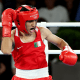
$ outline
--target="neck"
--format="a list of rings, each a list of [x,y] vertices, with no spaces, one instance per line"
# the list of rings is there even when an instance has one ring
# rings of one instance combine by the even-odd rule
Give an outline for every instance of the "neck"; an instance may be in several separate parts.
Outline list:
[[[35,32],[31,34],[26,33],[19,31],[19,35],[21,36],[25,36],[23,37],[28,36],[32,36],[36,33]]]

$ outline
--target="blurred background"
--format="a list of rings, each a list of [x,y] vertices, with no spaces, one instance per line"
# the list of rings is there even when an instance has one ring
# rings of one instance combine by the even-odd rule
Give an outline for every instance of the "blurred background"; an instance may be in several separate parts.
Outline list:
[[[0,0],[0,23],[1,21],[2,12],[6,9],[9,8],[15,9],[21,5],[25,4],[34,6],[35,7],[39,10],[39,17],[38,22],[80,22],[80,0]],[[78,61],[76,65],[74,66],[69,66],[64,64],[60,61],[59,60],[59,55],[57,54],[50,54],[49,57],[48,66],[49,64],[49,74],[52,75],[53,79],[54,80],[80,80],[80,56],[78,53]],[[70,45],[73,50],[80,50],[80,27],[64,27],[66,26],[62,27],[61,26],[59,27],[48,27],[52,32],[52,33],[57,35],[58,36],[62,38]],[[12,76],[16,73],[15,72],[14,62],[11,55],[4,55],[0,54],[0,80],[3,80],[8,79],[6,80],[11,80]],[[49,46],[48,44],[50,50],[59,50],[56,46],[50,43],[49,42]],[[2,33],[2,27],[0,27],[0,45],[1,45]],[[14,48],[14,43],[13,46],[12,48]],[[14,29],[13,27],[12,29]],[[0,47],[1,50],[1,46]]]

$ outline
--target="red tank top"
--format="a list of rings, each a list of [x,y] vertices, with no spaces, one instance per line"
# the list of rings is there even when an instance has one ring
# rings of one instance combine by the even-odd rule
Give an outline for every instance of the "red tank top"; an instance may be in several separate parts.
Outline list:
[[[45,52],[45,45],[42,40],[40,31],[38,27],[36,29],[36,37],[34,41],[26,43],[23,43],[20,39],[18,30],[16,27],[15,32],[14,39],[15,43],[15,47],[13,51],[12,50],[12,55],[15,63],[15,67],[19,69],[24,69],[28,70],[37,69],[43,68],[49,66],[47,64]]]

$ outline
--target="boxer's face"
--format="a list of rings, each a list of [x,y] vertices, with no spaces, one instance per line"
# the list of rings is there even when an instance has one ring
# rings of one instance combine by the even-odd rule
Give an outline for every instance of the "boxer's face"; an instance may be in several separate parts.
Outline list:
[[[26,29],[27,30],[29,34],[31,34],[35,32],[35,29],[37,24],[37,20],[28,20],[30,21],[26,21],[25,25]]]

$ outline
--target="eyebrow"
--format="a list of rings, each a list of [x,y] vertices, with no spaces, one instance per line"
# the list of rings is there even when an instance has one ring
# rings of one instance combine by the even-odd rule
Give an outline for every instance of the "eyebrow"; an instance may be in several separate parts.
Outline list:
[[[30,22],[37,21],[37,19],[35,20],[29,20],[25,22]]]

